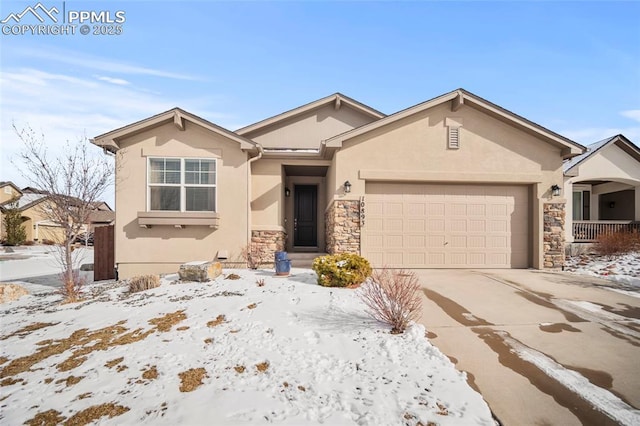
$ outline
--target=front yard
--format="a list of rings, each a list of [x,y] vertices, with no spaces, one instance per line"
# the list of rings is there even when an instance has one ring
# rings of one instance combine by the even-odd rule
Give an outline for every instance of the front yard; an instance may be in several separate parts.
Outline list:
[[[402,335],[391,335],[388,328],[368,318],[354,290],[318,287],[314,272],[294,269],[289,278],[275,278],[272,271],[233,271],[241,277],[234,280],[221,277],[210,283],[176,283],[177,276],[164,277],[161,287],[134,294],[118,283],[92,284],[85,302],[60,305],[60,296],[52,293],[35,294],[1,306],[0,395],[0,424],[85,424],[98,420],[107,424],[254,424],[258,423],[305,424],[493,424],[490,412],[482,397],[467,385],[464,374],[457,371],[448,359],[425,338],[425,328],[415,324]]]

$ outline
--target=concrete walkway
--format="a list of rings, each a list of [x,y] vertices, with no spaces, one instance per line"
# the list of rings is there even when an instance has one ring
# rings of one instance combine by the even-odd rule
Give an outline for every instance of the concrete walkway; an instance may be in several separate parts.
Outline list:
[[[607,282],[599,279],[568,274],[528,270],[416,270],[422,284],[424,296],[422,322],[428,330],[431,341],[462,370],[468,373],[468,382],[482,394],[501,423],[510,425],[640,424],[640,298],[602,288]]]

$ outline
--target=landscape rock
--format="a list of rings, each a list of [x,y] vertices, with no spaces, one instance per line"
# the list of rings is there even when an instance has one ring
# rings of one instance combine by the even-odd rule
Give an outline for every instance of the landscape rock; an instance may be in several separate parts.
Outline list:
[[[222,274],[222,267],[220,262],[208,261],[195,261],[187,263],[181,265],[178,273],[181,281],[187,281],[204,282],[212,280]]]
[[[29,292],[21,286],[16,284],[8,283],[0,284],[0,304],[16,300],[25,295],[29,295]]]

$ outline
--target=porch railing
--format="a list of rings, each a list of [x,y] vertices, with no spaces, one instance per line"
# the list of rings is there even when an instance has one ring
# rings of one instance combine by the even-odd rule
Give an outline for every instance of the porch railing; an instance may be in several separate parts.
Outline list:
[[[640,222],[628,221],[573,221],[573,231],[574,241],[579,242],[594,242],[599,234],[611,234],[620,231],[633,231],[640,232]]]

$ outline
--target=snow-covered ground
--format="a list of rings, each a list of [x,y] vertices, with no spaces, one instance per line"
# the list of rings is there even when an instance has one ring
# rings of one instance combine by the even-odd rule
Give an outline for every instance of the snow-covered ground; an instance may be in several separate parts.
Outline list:
[[[368,318],[355,290],[319,287],[314,272],[295,268],[289,278],[274,277],[272,271],[232,270],[240,279],[225,279],[224,275],[209,283],[176,283],[176,276],[165,277],[159,288],[129,295],[119,283],[94,284],[86,288],[92,296],[82,303],[59,305],[60,297],[52,293],[28,296],[0,306],[1,323],[0,368],[0,424],[21,424],[30,419],[57,421],[99,420],[105,424],[315,424],[341,425],[494,424],[488,407],[480,395],[469,387],[464,377],[441,352],[427,341],[424,327],[415,324],[402,335],[390,335],[389,328]]]
[[[35,281],[41,281],[48,285],[58,285],[57,278],[61,270],[59,259],[58,247],[45,245],[36,245],[32,246],[23,246],[10,248],[10,252],[5,250],[8,248],[0,249],[0,281],[7,281],[38,277],[51,277],[51,279],[43,278]],[[88,263],[93,263],[93,248],[79,247],[73,251],[73,261],[78,267],[83,264]]]
[[[601,256],[594,254],[584,254],[566,258],[565,270],[574,273],[595,276],[613,281],[617,283],[623,284],[627,287],[631,287],[636,290],[640,290],[640,253],[630,253],[628,254],[612,257]]]

